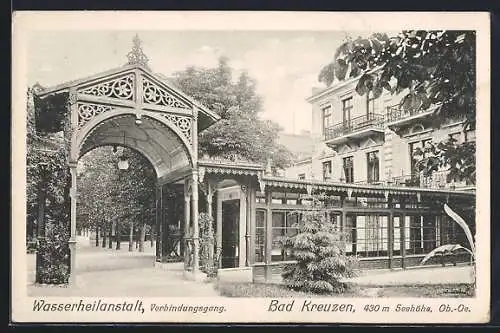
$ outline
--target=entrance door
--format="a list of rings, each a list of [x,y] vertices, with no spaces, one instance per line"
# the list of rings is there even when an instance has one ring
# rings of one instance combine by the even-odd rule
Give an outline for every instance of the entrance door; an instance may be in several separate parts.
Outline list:
[[[240,200],[229,200],[222,202],[222,268],[233,268],[239,266],[239,227],[240,205]]]

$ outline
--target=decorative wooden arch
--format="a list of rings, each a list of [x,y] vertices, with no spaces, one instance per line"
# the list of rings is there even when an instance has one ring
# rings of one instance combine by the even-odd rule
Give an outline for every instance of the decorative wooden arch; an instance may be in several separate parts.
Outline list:
[[[53,132],[64,131],[65,138],[71,142],[67,152],[71,177],[71,236],[69,242],[71,253],[71,263],[70,267],[74,267],[76,243],[76,166],[81,154],[103,145],[116,145],[127,146],[140,152],[153,164],[159,181],[169,175],[179,175],[191,178],[193,186],[192,203],[194,233],[193,238],[195,251],[198,245],[197,215],[198,205],[198,133],[207,128],[220,119],[218,115],[174,87],[161,75],[152,72],[147,63],[147,59],[142,50],[138,36],[133,39],[133,47],[127,56],[129,61],[123,66],[88,77],[68,82],[46,89],[37,83],[32,89],[38,102],[39,119],[43,120],[44,130]],[[75,273],[71,268],[70,275],[70,283],[74,283]],[[123,131],[123,141],[118,140],[116,132]]]

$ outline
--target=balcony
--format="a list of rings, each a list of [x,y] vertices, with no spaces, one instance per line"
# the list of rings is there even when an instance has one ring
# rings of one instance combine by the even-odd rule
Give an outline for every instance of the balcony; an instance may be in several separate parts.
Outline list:
[[[335,125],[325,129],[324,135],[326,144],[334,149],[338,145],[354,140],[358,140],[371,135],[384,133],[384,116],[379,114],[371,114],[363,115]]]
[[[394,177],[391,180],[390,184],[396,186],[400,186],[417,187],[433,189],[454,189],[461,190],[472,189],[476,186],[468,184],[464,181],[460,182],[448,182],[447,177],[449,173],[448,169],[443,171],[434,171],[430,176],[426,176],[419,174],[414,174],[402,176]]]
[[[425,176],[421,174],[412,174],[393,177],[387,180],[371,181],[364,180],[353,182],[357,185],[373,185],[403,187],[416,187],[432,189],[466,190],[475,190],[475,185],[466,183],[465,181],[459,182],[448,182],[447,177],[449,170],[445,170],[443,171],[438,171],[434,172],[429,176]]]
[[[386,115],[387,126],[392,130],[397,131],[402,128],[412,124],[416,122],[417,120],[420,121],[428,117],[434,113],[438,106],[436,105],[426,109],[411,109],[407,110],[403,109],[401,105],[396,105],[387,107],[387,117]]]

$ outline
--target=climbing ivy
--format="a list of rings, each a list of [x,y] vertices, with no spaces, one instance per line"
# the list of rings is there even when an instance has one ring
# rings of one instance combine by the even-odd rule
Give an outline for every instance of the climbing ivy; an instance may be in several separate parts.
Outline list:
[[[62,130],[57,132],[50,131],[39,124],[40,113],[35,111],[35,103],[32,90],[28,90],[27,153],[27,187],[28,219],[36,219],[38,229],[36,242],[37,262],[36,282],[43,284],[63,284],[68,283],[70,268],[70,252],[68,243],[70,236],[70,215],[71,203],[69,194],[71,183],[71,178],[69,170],[69,155],[71,139],[71,126],[69,113],[58,116],[62,121]],[[39,225],[39,216],[34,212],[38,212],[39,204],[44,206],[43,212],[44,228]],[[46,115],[52,112],[60,112],[65,109],[60,106],[51,110],[44,110]]]

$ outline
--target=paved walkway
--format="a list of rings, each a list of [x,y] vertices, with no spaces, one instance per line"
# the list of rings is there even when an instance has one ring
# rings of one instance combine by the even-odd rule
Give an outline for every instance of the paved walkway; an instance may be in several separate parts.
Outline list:
[[[67,287],[53,286],[39,286],[34,284],[35,276],[35,255],[28,255],[28,295],[33,296],[48,296],[129,297],[212,297],[219,296],[213,287],[212,283],[197,282],[185,280],[183,276],[183,263],[166,264],[166,268],[154,268],[154,248],[147,246],[142,254],[134,248],[134,252],[128,252],[128,243],[122,243],[122,249],[119,251],[91,246],[89,241],[79,241],[77,249],[76,263],[77,281],[76,286]]]

